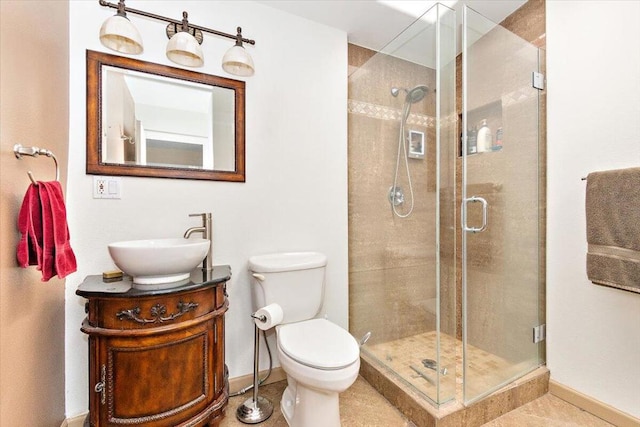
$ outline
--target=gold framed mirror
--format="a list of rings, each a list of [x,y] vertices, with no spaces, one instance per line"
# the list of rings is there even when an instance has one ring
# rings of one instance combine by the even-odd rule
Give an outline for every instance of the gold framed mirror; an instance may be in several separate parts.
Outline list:
[[[87,50],[87,139],[86,174],[188,179],[245,182],[245,82],[104,53]]]

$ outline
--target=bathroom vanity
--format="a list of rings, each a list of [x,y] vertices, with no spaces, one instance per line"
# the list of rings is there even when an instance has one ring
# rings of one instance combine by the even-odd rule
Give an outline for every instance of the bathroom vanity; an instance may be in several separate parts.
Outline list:
[[[128,425],[150,427],[179,426],[183,427],[218,426],[228,399],[228,376],[224,358],[224,315],[228,308],[226,284],[231,274],[229,266],[215,266],[211,272],[198,268],[192,273],[190,278],[165,289],[142,290],[134,288],[130,278],[117,282],[105,283],[101,276],[88,276],[75,293],[87,299],[86,308],[87,316],[80,329],[89,336],[89,415],[85,426],[98,427]]]

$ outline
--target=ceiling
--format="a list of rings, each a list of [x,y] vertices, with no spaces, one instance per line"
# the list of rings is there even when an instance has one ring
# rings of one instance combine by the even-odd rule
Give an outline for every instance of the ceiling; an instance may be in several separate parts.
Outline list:
[[[424,0],[262,0],[258,0],[259,3],[335,28],[342,30],[348,34],[348,42],[379,51],[418,18],[433,6],[437,1]],[[457,1],[449,0],[440,0],[445,5],[456,10],[456,15],[460,21],[462,5],[466,4],[493,22],[499,23],[505,18],[524,4],[527,0],[461,0]]]

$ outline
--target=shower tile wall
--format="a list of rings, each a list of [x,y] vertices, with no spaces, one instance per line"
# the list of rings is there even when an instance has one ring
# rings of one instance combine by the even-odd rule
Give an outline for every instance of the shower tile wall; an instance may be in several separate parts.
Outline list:
[[[357,336],[373,331],[372,343],[388,341],[429,331],[435,329],[435,216],[436,156],[434,119],[435,109],[435,70],[353,45],[349,45],[349,108],[348,123],[349,199],[350,331]],[[412,88],[418,85],[427,85],[430,90],[424,100],[412,105],[406,128],[425,133],[425,159],[409,159],[415,202],[414,212],[407,218],[394,217],[387,197],[389,189],[393,184],[402,109],[405,96],[404,90],[396,97],[391,96],[391,87]],[[405,204],[399,208],[405,213],[410,201],[409,186],[405,174],[401,172],[398,184],[405,192]]]

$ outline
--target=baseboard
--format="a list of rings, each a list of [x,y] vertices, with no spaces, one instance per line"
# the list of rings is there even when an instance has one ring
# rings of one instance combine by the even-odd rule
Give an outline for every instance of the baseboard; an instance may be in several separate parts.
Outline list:
[[[233,378],[229,380],[230,393],[233,394],[246,387],[250,386],[253,382],[253,374],[252,374],[242,376]],[[272,369],[271,375],[269,377],[262,385],[265,385],[284,380],[286,380],[286,375],[280,366]],[[259,378],[264,378],[269,370],[259,371]]]
[[[609,405],[552,380],[549,381],[549,392],[555,396],[596,416],[618,427],[636,427],[640,426],[640,420]]]
[[[65,419],[62,424],[61,427],[83,427],[84,425],[85,420],[88,415],[88,411],[87,413],[82,414],[72,418]]]

